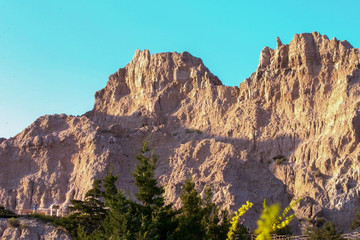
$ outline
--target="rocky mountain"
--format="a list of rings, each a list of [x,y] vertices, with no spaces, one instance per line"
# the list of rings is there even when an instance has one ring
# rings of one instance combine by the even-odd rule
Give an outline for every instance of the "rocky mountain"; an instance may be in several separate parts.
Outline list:
[[[45,239],[58,240],[71,240],[72,238],[64,229],[58,228],[51,224],[44,222],[40,220],[20,218],[19,221],[20,226],[16,227],[12,226],[8,223],[9,219],[0,219],[0,236],[2,240],[41,240]]]
[[[41,117],[15,137],[2,141],[0,145],[0,204],[12,209],[30,208],[36,201],[42,208],[58,202],[64,209],[71,199],[81,199],[92,184],[93,180],[104,177],[112,167],[119,176],[118,185],[134,198],[136,190],[130,172],[135,164],[134,149],[139,148],[142,140],[148,136],[151,144],[159,158],[156,171],[159,181],[164,187],[167,201],[178,204],[182,183],[191,175],[201,193],[206,185],[210,185],[214,192],[214,201],[226,208],[235,210],[247,200],[254,202],[254,208],[246,214],[247,225],[253,226],[261,210],[264,197],[268,203],[279,201],[285,205],[298,198],[304,198],[296,210],[298,218],[323,218],[334,221],[341,229],[347,230],[360,204],[360,72],[359,49],[355,49],[346,41],[330,40],[324,35],[315,32],[295,35],[290,44],[282,44],[279,38],[276,50],[266,47],[261,51],[258,69],[238,87],[227,87],[203,65],[203,61],[186,52],[150,54],[147,50],[143,51],[137,50],[132,61],[109,77],[106,87],[95,94],[94,109],[81,116],[49,115]]]

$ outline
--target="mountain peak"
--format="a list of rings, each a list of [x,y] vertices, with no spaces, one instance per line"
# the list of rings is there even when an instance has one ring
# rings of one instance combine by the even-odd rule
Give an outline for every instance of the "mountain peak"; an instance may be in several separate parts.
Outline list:
[[[121,99],[131,97],[134,101],[133,110],[141,106],[145,105],[149,111],[154,111],[156,103],[160,97],[170,91],[176,92],[177,100],[182,99],[190,91],[195,88],[203,88],[212,85],[222,85],[221,81],[206,68],[201,59],[193,56],[187,52],[178,53],[176,52],[170,52],[150,54],[149,50],[142,51],[138,49],[135,53],[133,58],[130,63],[123,68],[119,69],[116,73],[110,76],[106,87],[95,94],[95,105],[94,110],[101,112],[113,112],[117,104]]]
[[[275,50],[267,47],[261,51],[259,60],[258,71],[272,70],[277,69],[294,69],[305,68],[305,71],[311,73],[316,73],[316,68],[321,68],[322,65],[332,65],[346,58],[352,58],[350,55],[355,51],[351,44],[346,41],[339,41],[335,38],[329,41],[328,37],[317,32],[312,33],[307,33],[295,34],[293,38],[289,44],[282,44],[279,37],[277,39],[277,47]]]
[[[147,135],[158,158],[156,174],[165,191],[165,199],[178,207],[182,183],[191,176],[201,192],[207,184],[213,187],[214,192],[213,201],[228,209],[237,210],[245,200],[254,202],[255,211],[249,212],[249,221],[244,224],[254,228],[264,198],[288,205],[292,199],[303,198],[302,202],[294,209],[298,218],[309,219],[322,218],[333,221],[342,230],[348,229],[355,210],[359,207],[360,169],[360,52],[345,41],[330,40],[324,35],[314,33],[296,34],[290,44],[282,44],[279,38],[276,50],[266,47],[261,51],[258,69],[238,87],[223,86],[218,78],[207,69],[201,60],[186,52],[150,54],[148,50],[137,50],[132,61],[109,77],[106,87],[96,93],[94,109],[83,116],[56,115],[41,117],[14,138],[0,139],[0,205],[14,209],[29,209],[34,202],[45,208],[57,201],[64,209],[72,199],[83,199],[93,180],[103,178],[111,168],[119,177],[118,184],[134,198],[137,190],[130,173],[136,161],[133,156],[134,150]]]

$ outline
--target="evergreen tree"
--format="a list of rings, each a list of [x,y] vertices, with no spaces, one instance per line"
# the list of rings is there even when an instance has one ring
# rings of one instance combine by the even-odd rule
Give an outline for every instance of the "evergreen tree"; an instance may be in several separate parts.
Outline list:
[[[114,176],[111,170],[107,176],[103,179],[104,185],[105,190],[102,195],[104,198],[105,206],[109,208],[108,214],[102,226],[103,229],[99,229],[99,230],[96,234],[98,239],[135,239],[131,237],[131,232],[136,232],[139,222],[134,216],[134,211],[136,204],[125,197],[121,190],[116,188],[116,182],[119,176]]]
[[[225,239],[227,235],[228,230],[230,226],[230,220],[228,214],[229,213],[225,210],[219,211],[219,209],[216,205],[216,204],[211,201],[212,193],[212,189],[208,186],[206,186],[205,191],[205,197],[203,201],[203,215],[202,224],[206,231],[207,240],[208,239]]]
[[[195,189],[195,185],[190,178],[185,183],[182,191],[180,195],[183,205],[182,209],[174,210],[171,204],[165,205],[163,195],[164,191],[162,187],[158,185],[155,176],[155,165],[158,158],[150,152],[149,143],[144,141],[141,150],[134,155],[139,162],[135,167],[132,175],[135,179],[135,184],[138,188],[138,192],[136,193],[137,201],[130,199],[124,195],[121,189],[117,189],[116,184],[118,177],[113,175],[112,169],[102,182],[98,180],[94,182],[93,188],[87,193],[84,201],[72,200],[73,206],[71,209],[74,213],[67,218],[66,227],[76,239],[82,240],[99,239],[123,240],[152,239],[166,240],[169,239],[211,239],[209,240],[225,239],[229,225],[229,219],[226,211],[219,211],[215,204],[211,202],[212,193],[210,188],[206,187],[204,201]],[[105,191],[101,191],[101,182]]]
[[[176,226],[174,219],[176,214],[172,209],[172,205],[165,205],[163,196],[164,190],[161,186],[158,186],[157,180],[155,177],[155,166],[158,158],[151,152],[150,154],[149,141],[143,141],[142,148],[138,154],[135,154],[136,159],[140,162],[136,166],[132,175],[135,179],[135,184],[138,188],[138,192],[136,195],[137,199],[143,203],[137,207],[140,215],[141,223],[141,228],[137,235],[137,239],[167,239],[170,237]]]
[[[144,206],[153,206],[160,207],[164,205],[164,200],[162,196],[164,192],[163,188],[161,186],[157,186],[157,180],[154,175],[155,175],[155,166],[157,158],[152,152],[150,158],[144,155],[150,152],[149,141],[144,141],[142,148],[138,154],[135,154],[136,159],[140,162],[136,165],[135,169],[132,175],[135,179],[135,184],[138,188],[138,192],[136,195],[137,199],[142,202]]]
[[[95,180],[93,184],[93,188],[88,191],[85,195],[85,201],[77,200],[71,200],[72,206],[69,206],[69,210],[73,213],[64,218],[56,220],[56,224],[65,227],[69,231],[72,236],[76,237],[78,231],[80,227],[85,234],[90,234],[100,226],[105,218],[107,213],[104,203],[100,199],[102,194],[101,189],[101,180]]]
[[[191,178],[188,178],[184,184],[180,197],[183,205],[181,209],[181,215],[178,217],[179,221],[179,225],[175,233],[176,239],[185,239],[183,240],[192,239],[202,239],[205,237],[206,231],[201,222],[203,218],[202,200],[195,188],[195,185]]]
[[[220,239],[225,239],[230,225],[228,215],[226,211],[222,211],[219,214],[219,210],[214,203],[211,202],[212,193],[210,187],[206,187],[204,200],[202,200],[195,187],[195,184],[190,177],[183,185],[183,189],[180,195],[183,205],[180,210],[181,214],[178,218],[179,224],[178,228],[176,230],[175,235],[176,239]]]
[[[135,184],[138,188],[137,198],[141,203],[128,199],[124,196],[120,189],[118,191],[115,184],[118,177],[113,175],[111,170],[107,177],[103,180],[105,190],[102,195],[105,201],[105,205],[109,208],[109,212],[103,224],[102,229],[93,234],[98,239],[172,239],[172,234],[176,226],[176,212],[172,210],[172,205],[165,205],[163,197],[164,190],[161,186],[157,186],[157,182],[154,171],[157,157],[151,154],[150,158],[145,155],[149,153],[150,149],[147,141],[144,141],[140,153],[134,155],[139,162],[139,164],[135,166],[135,170],[132,174],[135,179]]]

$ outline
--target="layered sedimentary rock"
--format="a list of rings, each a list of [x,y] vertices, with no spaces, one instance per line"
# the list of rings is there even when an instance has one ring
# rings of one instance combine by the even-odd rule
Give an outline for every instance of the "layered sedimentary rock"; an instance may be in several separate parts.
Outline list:
[[[95,94],[95,102],[93,110],[79,117],[62,115],[43,116],[15,137],[2,141],[0,147],[0,204],[13,209],[30,208],[35,201],[42,207],[47,207],[56,202],[65,208],[71,199],[81,199],[90,187],[93,180],[104,177],[112,167],[119,176],[118,185],[134,198],[136,190],[130,172],[135,164],[134,149],[139,148],[143,139],[148,136],[152,147],[159,157],[156,172],[160,184],[164,186],[166,200],[180,206],[179,195],[182,183],[191,175],[201,193],[206,185],[210,185],[214,192],[214,201],[226,208],[235,210],[247,200],[254,202],[254,208],[247,213],[246,224],[253,227],[260,212],[264,197],[269,202],[280,202],[284,205],[300,197],[304,198],[296,210],[299,218],[323,218],[334,221],[341,229],[347,229],[359,206],[360,184],[360,72],[359,49],[355,49],[347,41],[329,40],[326,36],[315,33],[296,34],[290,44],[283,44],[278,38],[276,50],[266,47],[261,51],[258,69],[238,87],[223,86],[220,80],[205,67],[202,60],[187,53],[162,53],[150,55],[149,51],[137,50],[132,61],[109,77],[106,87]]]
[[[33,219],[26,219],[22,218],[18,219],[19,226],[11,226],[8,219],[0,219],[0,236],[2,240],[38,240],[42,239],[61,240],[70,240],[72,239],[67,232],[63,229],[58,228],[49,223],[46,223],[42,221]]]

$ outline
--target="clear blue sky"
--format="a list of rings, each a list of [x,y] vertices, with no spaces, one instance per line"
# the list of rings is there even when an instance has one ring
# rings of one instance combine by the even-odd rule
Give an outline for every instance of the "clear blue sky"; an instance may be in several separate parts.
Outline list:
[[[233,86],[238,85],[256,69],[260,51],[264,46],[275,47],[277,35],[285,43],[289,43],[295,33],[310,32],[317,31],[331,38],[335,36],[341,40],[347,40],[355,47],[359,47],[360,35],[359,1],[288,1],[249,1],[221,0],[145,1],[109,1],[91,1],[7,0],[0,0],[0,137],[10,137],[16,135],[40,116],[47,114],[62,113],[80,115],[92,109],[95,92],[105,86],[108,76],[127,64],[131,60],[136,49],[149,49],[151,53],[188,51],[195,56],[202,58],[206,66],[222,80],[223,84]]]

